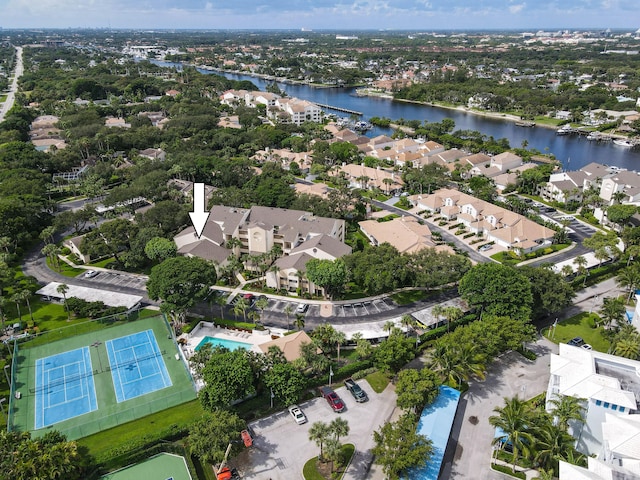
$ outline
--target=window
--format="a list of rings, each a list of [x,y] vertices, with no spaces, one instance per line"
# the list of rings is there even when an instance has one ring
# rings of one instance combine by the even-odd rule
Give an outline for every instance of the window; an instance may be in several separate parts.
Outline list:
[[[619,408],[619,412],[624,413],[625,411],[625,407],[621,406]]]
[[[604,402],[604,408],[609,408],[610,405],[609,402]]]
[[[596,400],[596,402],[595,402],[597,406],[601,406],[602,404],[601,400]]]
[[[615,411],[619,408],[618,407],[616,404],[612,404],[611,409]]]

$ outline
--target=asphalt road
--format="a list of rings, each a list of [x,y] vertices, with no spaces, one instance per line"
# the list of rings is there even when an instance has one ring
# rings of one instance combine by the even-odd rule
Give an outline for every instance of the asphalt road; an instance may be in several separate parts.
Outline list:
[[[5,101],[0,108],[0,123],[3,122],[8,111],[12,108],[15,101],[15,95],[18,89],[18,80],[22,75],[24,70],[23,65],[23,47],[16,47],[16,62],[13,79],[8,92]]]

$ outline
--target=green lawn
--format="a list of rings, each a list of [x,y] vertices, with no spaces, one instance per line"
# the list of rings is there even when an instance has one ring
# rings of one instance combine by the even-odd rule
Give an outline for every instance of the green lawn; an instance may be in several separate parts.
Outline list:
[[[392,300],[399,305],[407,305],[427,298],[428,292],[424,290],[407,290],[392,294],[391,297]]]
[[[565,343],[575,337],[580,337],[587,343],[591,345],[594,350],[602,352],[607,352],[610,347],[610,342],[604,337],[604,330],[602,327],[594,328],[594,319],[598,319],[598,315],[594,313],[589,314],[585,312],[558,323],[558,325],[550,331],[546,330],[544,333],[547,338],[556,343]]]
[[[113,257],[108,257],[110,258],[103,259],[99,261],[89,263],[92,266],[100,267],[104,268],[108,268],[108,265],[115,262],[115,258]]]
[[[369,384],[376,393],[382,393],[387,386],[389,382],[388,377],[384,374],[378,371],[375,372],[370,374],[365,377],[365,378]]]
[[[75,268],[70,266],[66,263],[60,259],[60,270],[54,265],[49,257],[48,257],[46,261],[49,268],[67,277],[75,277],[80,274],[85,272],[87,270],[83,269]]]
[[[78,440],[78,444],[87,448],[99,463],[107,458],[109,453],[121,449],[128,444],[146,437],[154,436],[158,433],[170,430],[177,430],[188,427],[192,423],[203,415],[203,409],[198,399],[167,409],[92,435]]]
[[[343,478],[345,467],[339,468],[329,476],[323,476],[318,469],[318,457],[315,456],[306,462],[303,468],[303,476],[305,480],[316,480],[339,479]],[[342,465],[348,465],[355,451],[355,446],[352,444],[346,444],[341,446]],[[323,465],[330,467],[330,462]]]

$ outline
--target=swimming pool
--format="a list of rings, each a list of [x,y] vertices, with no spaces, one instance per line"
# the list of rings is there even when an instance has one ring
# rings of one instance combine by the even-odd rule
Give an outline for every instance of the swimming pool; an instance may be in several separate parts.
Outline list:
[[[441,386],[439,395],[433,403],[424,409],[418,424],[417,433],[424,435],[432,441],[433,451],[432,456],[424,467],[412,470],[409,478],[412,480],[437,480],[439,476],[446,448],[455,417],[461,393],[457,390],[447,386]]]
[[[195,351],[199,351],[202,346],[206,344],[212,344],[213,347],[217,345],[222,346],[232,351],[241,348],[248,350],[250,350],[253,345],[249,343],[236,341],[225,339],[215,337],[205,336],[199,343],[195,348]]]

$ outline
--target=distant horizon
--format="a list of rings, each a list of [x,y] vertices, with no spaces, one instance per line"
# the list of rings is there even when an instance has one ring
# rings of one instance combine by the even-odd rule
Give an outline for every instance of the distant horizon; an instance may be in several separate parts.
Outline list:
[[[156,32],[187,32],[191,31],[204,32],[285,32],[308,33],[361,32],[371,33],[400,32],[413,32],[427,34],[433,32],[443,33],[448,32],[493,33],[525,33],[570,31],[570,33],[577,32],[600,32],[608,30],[612,32],[629,32],[633,33],[640,32],[640,28],[632,28],[620,27],[616,28],[606,27],[585,27],[581,28],[571,27],[543,27],[515,28],[438,28],[431,29],[409,28],[404,29],[360,28],[320,28],[314,29],[302,27],[298,28],[203,28],[194,27],[186,28],[159,27],[155,28],[147,27],[6,27],[0,26],[0,31],[117,31]]]
[[[217,0],[107,0],[5,0],[0,26],[7,30],[50,29],[175,30],[298,30],[305,28],[315,31],[330,30],[451,31],[490,31],[567,30],[591,31],[606,29],[635,31],[640,28],[637,0],[534,0],[413,0],[293,0],[240,0],[233,2],[222,2]]]

